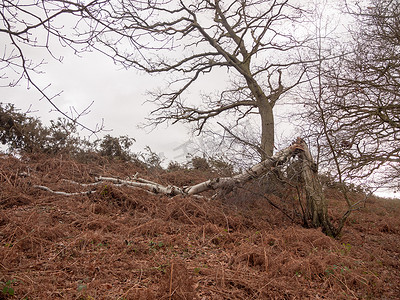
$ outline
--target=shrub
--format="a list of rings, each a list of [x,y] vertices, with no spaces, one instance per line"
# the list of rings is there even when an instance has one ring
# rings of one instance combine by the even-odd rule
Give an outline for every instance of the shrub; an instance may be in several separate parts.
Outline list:
[[[110,135],[105,135],[102,139],[95,142],[98,147],[97,151],[100,155],[105,157],[112,158],[124,161],[129,161],[136,157],[130,152],[130,148],[135,140],[135,139],[131,138],[127,136],[113,137]]]

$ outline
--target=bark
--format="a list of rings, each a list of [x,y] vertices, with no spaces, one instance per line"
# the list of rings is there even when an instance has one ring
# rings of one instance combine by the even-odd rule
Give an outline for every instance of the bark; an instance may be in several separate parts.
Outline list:
[[[250,77],[246,78],[248,86],[255,98],[259,112],[261,120],[261,157],[263,161],[269,157],[272,157],[274,148],[274,119],[273,110],[274,102],[271,102],[269,98],[265,94],[261,88],[251,75],[250,71],[248,69],[249,76]]]
[[[249,66],[250,61],[248,61],[244,71],[248,87],[256,100],[257,105],[259,112],[261,120],[261,146],[262,154],[261,152],[262,161],[273,155],[274,149],[274,118],[273,109],[276,102],[283,93],[284,91],[284,87],[281,81],[281,73],[282,72],[278,71],[279,75],[279,80],[278,85],[275,89],[270,82],[270,94],[267,96],[261,87],[254,78],[250,71]]]
[[[330,236],[335,236],[336,234],[334,229],[328,218],[327,204],[318,175],[317,166],[314,161],[307,145],[302,139],[298,138],[297,140],[297,144],[301,145],[302,150],[299,154],[300,158],[302,161],[302,177],[306,194],[306,219],[309,223],[309,226],[317,228],[321,227],[324,233]]]
[[[242,184],[254,178],[256,178],[270,171],[275,167],[280,165],[286,162],[289,158],[295,154],[296,150],[301,149],[301,145],[295,143],[285,149],[280,151],[271,157],[266,159],[265,160],[240,174],[232,177],[226,177],[211,179],[193,186],[183,188],[184,193],[191,195],[200,193],[209,190],[213,190],[221,188],[229,188],[236,185]]]
[[[99,176],[100,177],[96,177],[96,180],[101,181],[109,181],[115,183],[143,189],[155,194],[163,194],[171,196],[182,194],[185,194],[181,188],[172,185],[166,186],[137,177],[132,180],[124,180],[116,178]]]
[[[273,107],[268,103],[264,103],[259,106],[259,111],[261,119],[261,147],[263,151],[262,156],[263,161],[268,157],[270,157],[273,155],[274,147],[274,122]]]

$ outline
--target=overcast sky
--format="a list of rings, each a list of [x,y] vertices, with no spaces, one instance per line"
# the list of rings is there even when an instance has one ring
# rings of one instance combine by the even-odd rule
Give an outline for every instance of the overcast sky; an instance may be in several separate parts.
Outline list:
[[[57,40],[49,45],[55,57],[63,57],[62,62],[57,61],[48,54],[45,49],[31,48],[27,47],[23,50],[26,57],[37,62],[43,60],[47,63],[41,67],[42,74],[30,74],[33,78],[35,83],[42,89],[50,84],[46,91],[47,95],[54,95],[62,91],[61,95],[53,100],[58,108],[64,112],[69,112],[72,106],[79,112],[84,109],[93,101],[89,114],[79,120],[83,125],[93,128],[104,119],[105,129],[110,129],[112,132],[104,132],[114,136],[127,135],[137,140],[131,149],[135,152],[142,151],[145,146],[149,146],[157,153],[163,153],[168,160],[184,159],[182,149],[173,150],[189,141],[191,137],[189,127],[178,123],[170,126],[162,125],[150,132],[150,128],[142,129],[138,127],[155,107],[149,103],[144,104],[146,100],[151,100],[150,96],[146,95],[146,91],[163,87],[163,76],[155,77],[133,70],[125,70],[113,63],[111,59],[97,52],[84,53],[79,57],[70,49],[61,47]],[[10,102],[23,111],[31,107],[35,115],[40,117],[46,125],[50,119],[61,117],[59,113],[48,113],[54,108],[45,100],[38,101],[42,96],[32,87],[28,89],[26,82],[22,81],[18,86],[11,88],[2,87],[0,101],[5,103]],[[205,82],[200,82],[207,87],[199,87],[199,90],[205,88],[211,90],[224,84],[225,76],[219,76]],[[33,39],[38,37],[43,40],[43,28],[33,31]],[[4,34],[0,34],[0,45],[9,44],[9,38]],[[277,129],[278,138],[284,132],[288,131],[287,124]],[[198,98],[200,95],[191,94],[192,100]],[[281,124],[278,117],[276,123]],[[88,134],[84,130],[81,134]]]
[[[94,101],[89,114],[79,119],[84,125],[93,128],[104,119],[105,129],[112,130],[103,132],[114,136],[127,135],[137,140],[132,149],[135,152],[143,150],[145,146],[150,146],[156,153],[163,153],[168,159],[172,159],[183,154],[181,150],[172,150],[180,145],[188,141],[190,137],[188,127],[178,124],[171,126],[162,125],[153,130],[138,128],[145,120],[154,106],[144,101],[151,99],[145,92],[160,86],[161,77],[154,77],[132,70],[124,70],[114,64],[111,60],[96,52],[83,54],[83,57],[79,57],[70,52],[59,49],[55,54],[64,56],[62,63],[49,58],[46,65],[42,66],[44,73],[35,76],[36,83],[42,88],[52,84],[46,91],[50,96],[62,91],[62,94],[53,100],[63,112],[69,112],[71,107],[75,107],[77,111],[81,111]],[[41,96],[34,88],[28,88],[27,82],[21,82],[19,86],[11,88],[1,87],[1,102],[10,102],[23,111],[27,111],[30,106],[36,116],[40,117],[46,125],[50,119],[55,119],[61,116],[56,112],[49,113],[53,107],[45,100],[40,100]],[[82,131],[83,136],[89,133]]]
[[[69,49],[65,49],[56,44],[52,48],[54,56],[63,58],[61,62],[53,58],[43,49],[26,49],[25,55],[38,61],[44,60],[45,64],[40,67],[41,74],[30,73],[36,84],[43,89],[50,96],[60,93],[53,101],[60,110],[70,115],[71,107],[80,112],[93,103],[88,114],[78,120],[83,124],[93,129],[104,120],[105,131],[99,133],[98,138],[107,133],[113,136],[127,135],[137,140],[132,147],[132,152],[141,152],[147,145],[155,152],[165,158],[166,162],[173,160],[181,162],[186,160],[187,151],[196,146],[187,147],[189,142],[200,138],[191,134],[190,126],[178,123],[172,125],[162,124],[155,128],[141,126],[156,106],[146,101],[153,99],[146,93],[161,87],[165,84],[164,75],[152,76],[133,69],[126,70],[101,53],[93,52],[76,55]],[[1,103],[13,103],[15,107],[24,111],[31,110],[33,115],[39,117],[44,124],[49,124],[49,120],[62,117],[40,94],[35,88],[28,85],[26,81],[21,81],[16,87],[1,87]],[[208,91],[222,86],[226,80],[223,75],[206,82]],[[279,138],[284,134],[288,135],[291,131],[290,124],[282,124],[278,116],[276,117]],[[89,131],[81,130],[81,135],[85,136],[89,135]],[[190,97],[199,98],[199,96],[192,93]],[[281,106],[277,105],[277,110]]]
[[[164,153],[167,159],[176,159],[183,154],[182,150],[172,150],[190,141],[189,125],[176,124],[169,126],[163,124],[152,131],[138,127],[155,107],[149,103],[143,104],[147,100],[151,100],[150,96],[146,95],[146,91],[163,87],[163,77],[153,77],[135,70],[125,70],[113,63],[111,59],[97,52],[83,53],[81,57],[76,56],[71,49],[63,48],[56,41],[50,45],[55,57],[63,57],[62,62],[59,62],[46,53],[46,49],[31,48],[27,47],[24,51],[27,58],[33,59],[37,62],[44,60],[46,65],[41,66],[42,74],[31,74],[36,84],[43,88],[51,84],[46,93],[51,96],[62,91],[61,95],[53,100],[60,110],[68,113],[73,106],[78,112],[82,110],[94,101],[89,114],[79,120],[83,125],[93,128],[104,119],[105,129],[110,129],[113,136],[128,135],[137,141],[131,149],[135,152],[141,151],[145,146],[149,146],[157,153]],[[1,88],[1,102],[9,102],[25,112],[30,106],[46,125],[49,120],[59,118],[60,114],[48,112],[54,108],[45,100],[38,101],[42,96],[33,88],[27,89],[27,82],[21,81],[20,85],[12,88]],[[224,84],[225,76],[219,76],[205,82],[201,81],[206,87],[199,87],[199,90],[206,88],[210,90]],[[290,134],[289,124],[284,124],[276,129],[278,140],[283,133]],[[7,35],[1,34],[0,39],[0,45],[5,44],[9,43]],[[33,38],[43,35],[43,28],[33,31]],[[199,95],[191,94],[192,100],[200,97]],[[276,124],[282,124],[281,120],[277,117]],[[68,17],[63,22],[68,22]],[[62,22],[59,26],[65,26]],[[3,37],[5,43],[1,43]]]
[[[111,59],[97,52],[85,53],[78,56],[65,49],[56,48],[55,55],[63,57],[62,62],[57,61],[49,57],[43,49],[42,54],[46,58],[46,64],[41,67],[42,74],[34,74],[34,81],[42,88],[49,86],[45,91],[49,96],[63,92],[53,100],[60,110],[69,114],[73,107],[79,112],[94,102],[90,109],[90,113],[79,119],[81,123],[93,129],[104,120],[105,130],[97,135],[111,134],[113,136],[127,135],[137,140],[132,147],[133,152],[142,151],[146,146],[150,146],[152,150],[169,160],[185,161],[188,143],[197,138],[192,135],[189,125],[178,123],[171,125],[164,124],[154,128],[141,126],[156,106],[146,101],[152,98],[147,92],[161,87],[164,80],[163,76],[152,76],[132,69],[126,70],[113,63]],[[49,120],[61,117],[45,99],[41,99],[41,95],[33,87],[29,87],[23,80],[18,86],[10,88],[5,86],[1,88],[1,103],[15,103],[15,107],[23,111],[32,110],[32,115],[40,117],[44,124],[49,124]],[[292,130],[291,126],[276,116],[279,137],[289,135]],[[219,77],[207,83],[209,90],[213,86],[217,87],[226,79]],[[82,129],[81,134],[85,136],[90,133]],[[199,95],[190,95],[195,98]],[[278,111],[281,106],[277,105]]]

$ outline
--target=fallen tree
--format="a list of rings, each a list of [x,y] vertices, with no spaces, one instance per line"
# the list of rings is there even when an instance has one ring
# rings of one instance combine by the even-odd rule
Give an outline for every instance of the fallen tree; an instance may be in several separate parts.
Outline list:
[[[145,190],[151,193],[172,196],[180,195],[195,196],[203,192],[213,190],[223,190],[229,192],[235,187],[240,186],[249,181],[277,170],[292,158],[297,156],[301,163],[299,174],[302,185],[305,189],[306,201],[306,207],[303,213],[303,217],[304,225],[308,227],[321,228],[325,234],[334,237],[338,235],[342,227],[334,228],[329,219],[327,209],[327,205],[319,178],[317,169],[307,145],[302,138],[298,138],[290,146],[239,174],[231,177],[221,177],[212,179],[190,186],[179,187],[174,185],[165,186],[158,183],[141,178],[136,174],[132,178],[122,179],[113,177],[95,176],[95,182],[87,184],[82,184],[68,180],[69,182],[84,186],[95,186],[106,182],[110,182],[115,185],[122,185]],[[76,193],[70,193],[55,191],[45,186],[36,185],[36,187],[52,193],[63,195],[70,195],[89,194],[93,192],[92,190]],[[347,218],[349,214],[349,210],[343,218]],[[341,220],[340,225],[344,224],[344,220]]]

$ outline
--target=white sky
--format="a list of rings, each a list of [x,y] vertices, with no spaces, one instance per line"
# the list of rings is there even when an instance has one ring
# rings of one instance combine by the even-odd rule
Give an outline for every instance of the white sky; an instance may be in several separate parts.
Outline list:
[[[181,148],[177,150],[175,148],[182,146],[192,139],[189,125],[178,123],[172,125],[162,124],[155,128],[142,128],[141,124],[145,123],[145,119],[156,106],[145,101],[153,99],[145,92],[157,89],[165,83],[163,76],[152,76],[132,69],[126,70],[115,64],[107,57],[97,52],[85,53],[79,56],[75,55],[69,51],[56,51],[57,56],[63,56],[62,63],[50,58],[46,60],[46,65],[41,67],[42,74],[34,74],[34,81],[42,88],[51,85],[45,92],[51,96],[63,92],[53,100],[60,110],[69,114],[73,106],[79,113],[94,101],[89,113],[78,120],[89,128],[94,128],[104,120],[105,131],[98,134],[99,138],[106,133],[115,136],[127,135],[137,140],[132,147],[132,152],[140,152],[147,146],[168,160],[185,161],[185,150]],[[45,125],[51,120],[62,116],[56,112],[48,101],[41,99],[41,95],[33,87],[29,87],[23,80],[17,87],[1,87],[0,102],[13,104],[22,111],[33,110],[32,116],[38,116]],[[276,116],[278,141],[281,135],[288,135],[292,130],[291,125]],[[213,86],[218,87],[225,78],[216,78],[211,82],[207,82],[208,90]],[[278,110],[287,109],[282,105],[276,105]],[[85,136],[90,133],[82,129],[81,135]],[[197,95],[190,95],[194,97],[200,97]]]
[[[71,49],[63,48],[56,42],[50,45],[55,57],[63,57],[63,63],[56,61],[43,49],[25,47],[25,54],[28,59],[33,58],[37,63],[43,59],[47,64],[41,67],[43,73],[34,76],[34,82],[43,88],[50,84],[50,88],[46,89],[46,93],[51,96],[63,91],[61,95],[54,99],[55,104],[63,111],[68,113],[71,107],[81,111],[94,101],[90,114],[78,120],[84,125],[93,128],[104,119],[106,129],[112,129],[112,132],[105,132],[114,136],[127,135],[136,139],[136,143],[132,147],[133,152],[142,151],[145,146],[149,146],[157,153],[164,153],[167,159],[174,159],[183,154],[182,150],[172,150],[190,140],[189,127],[178,123],[170,126],[162,125],[150,132],[149,129],[139,129],[138,127],[155,107],[149,103],[143,104],[147,100],[151,100],[150,96],[146,95],[146,91],[156,89],[163,86],[163,78],[150,76],[143,73],[139,73],[133,69],[125,70],[113,64],[110,58],[96,52],[82,54],[81,58],[73,54]],[[22,81],[19,86],[11,88],[1,87],[0,102],[15,104],[16,108],[26,111],[30,106],[46,125],[50,119],[61,117],[58,113],[48,113],[54,108],[45,100],[38,101],[42,96],[33,88],[27,89],[27,83]],[[226,78],[220,76],[206,82],[200,81],[208,90],[218,87]],[[37,38],[43,42],[45,38],[41,28],[33,32],[33,38]],[[68,17],[57,22],[58,26],[68,26]],[[0,40],[5,39],[8,44],[8,38],[1,33]],[[286,125],[277,133],[287,130]],[[200,95],[189,95],[195,99]],[[199,86],[199,90],[204,88]]]
[[[53,100],[63,112],[69,112],[71,107],[75,107],[77,111],[81,111],[94,101],[89,114],[79,119],[84,125],[93,128],[104,119],[105,129],[113,130],[103,132],[115,136],[126,135],[135,138],[137,142],[133,145],[132,150],[136,152],[142,151],[145,146],[150,146],[156,153],[164,153],[169,160],[182,153],[171,150],[189,140],[188,128],[180,124],[170,126],[162,125],[150,132],[150,129],[139,129],[138,126],[143,123],[154,106],[149,103],[143,103],[151,98],[146,95],[146,90],[150,90],[159,86],[162,79],[144,74],[140,74],[134,70],[124,70],[117,66],[109,59],[99,53],[85,53],[82,58],[68,52],[62,53],[64,57],[62,63],[54,60],[47,60],[47,64],[41,68],[45,73],[35,76],[35,82],[44,87],[51,83],[51,87],[45,90],[50,95],[63,91],[61,95]],[[48,124],[49,120],[59,118],[60,114],[56,112],[49,113],[53,107],[45,100],[40,100],[41,96],[34,88],[27,88],[27,82],[22,82],[19,86],[11,88],[2,87],[0,102],[15,104],[16,108],[26,111],[31,105],[31,110],[35,111],[33,115],[39,116],[44,123]],[[89,133],[82,131],[83,136]]]

